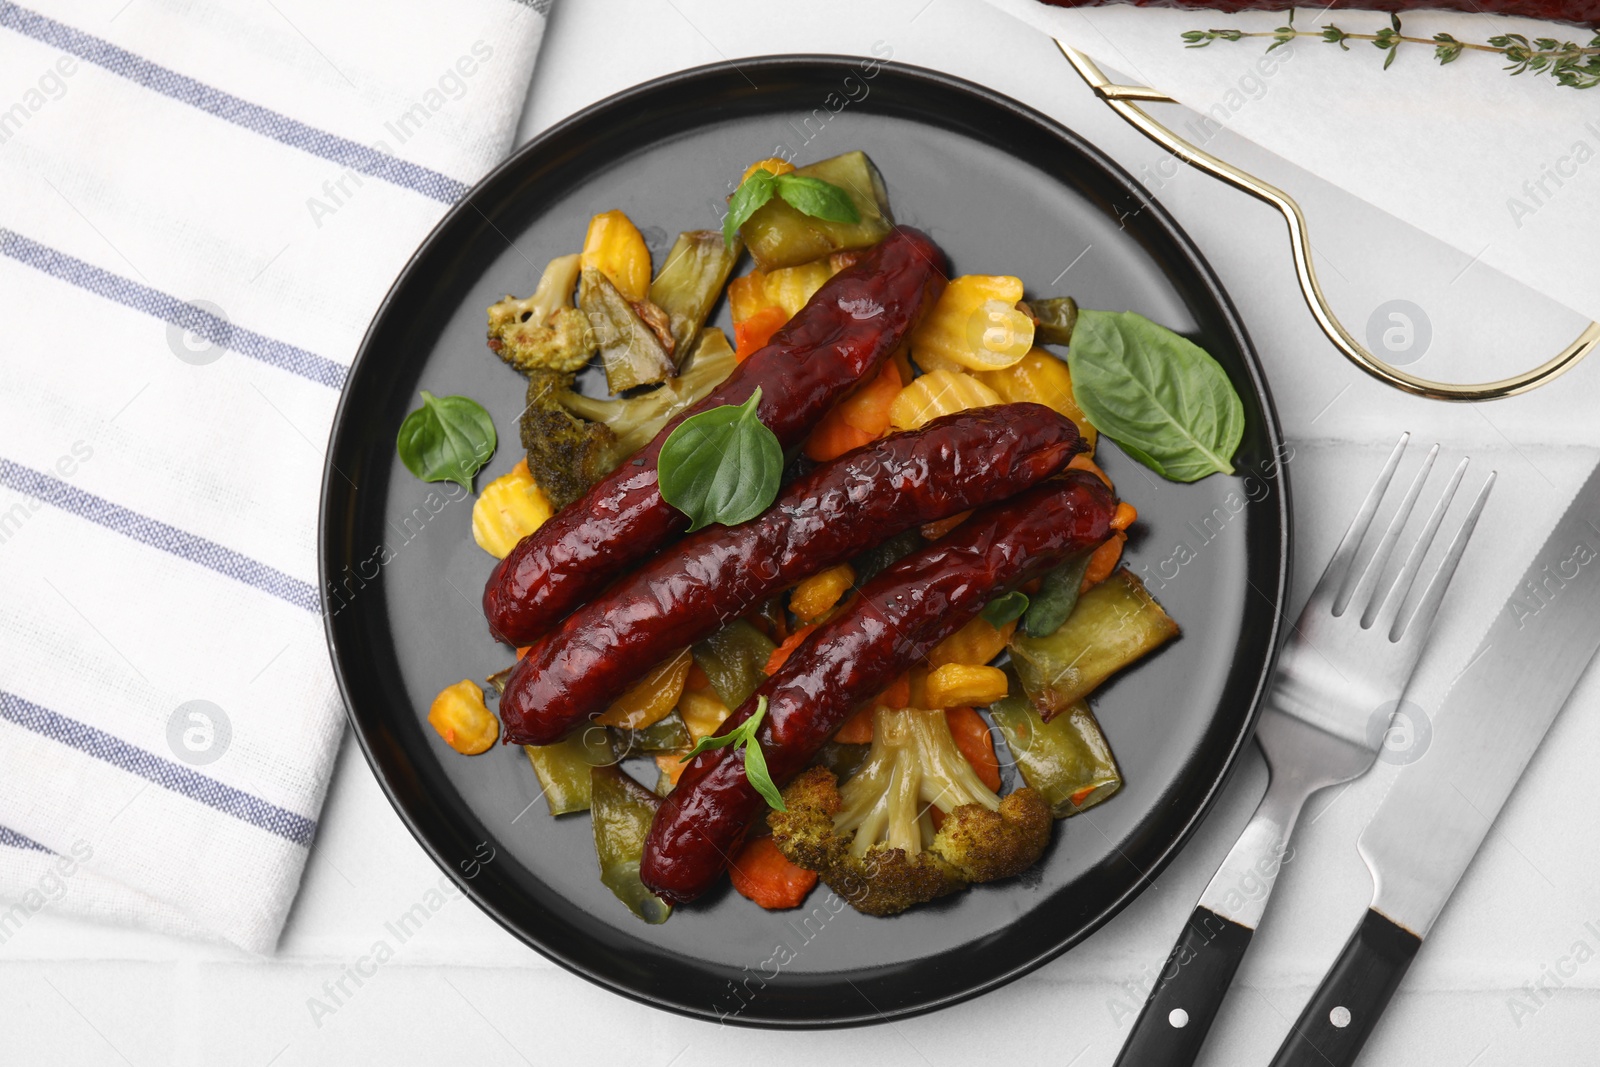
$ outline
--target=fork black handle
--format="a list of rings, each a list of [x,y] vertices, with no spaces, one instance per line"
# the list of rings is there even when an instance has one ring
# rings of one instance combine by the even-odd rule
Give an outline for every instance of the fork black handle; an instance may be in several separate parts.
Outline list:
[[[1352,1067],[1364,1045],[1422,943],[1421,939],[1370,908],[1295,1024],[1270,1067]]]
[[[1190,1067],[1195,1061],[1253,935],[1253,930],[1200,906],[1193,911],[1116,1061],[1117,1067]]]

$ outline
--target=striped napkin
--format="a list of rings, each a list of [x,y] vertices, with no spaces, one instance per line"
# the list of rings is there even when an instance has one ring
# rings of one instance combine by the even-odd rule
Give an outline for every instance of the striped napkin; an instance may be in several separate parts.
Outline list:
[[[391,0],[378,7],[346,0],[106,0],[39,0],[27,7],[0,0],[0,686],[0,946],[45,908],[228,942],[258,953],[275,948],[310,846],[344,721],[324,641],[314,546],[319,484],[331,418],[358,341],[388,285],[431,226],[511,145],[551,0]]]

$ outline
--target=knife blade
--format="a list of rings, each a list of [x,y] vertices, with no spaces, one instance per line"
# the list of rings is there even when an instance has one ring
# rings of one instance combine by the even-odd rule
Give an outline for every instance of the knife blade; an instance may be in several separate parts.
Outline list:
[[[1272,1062],[1272,1067],[1348,1067],[1355,1059],[1403,974],[1433,926],[1545,734],[1600,646],[1600,469],[1592,471],[1493,621],[1465,670],[1453,682],[1434,719],[1432,745],[1420,759],[1402,769],[1357,844],[1376,886],[1370,908]]]

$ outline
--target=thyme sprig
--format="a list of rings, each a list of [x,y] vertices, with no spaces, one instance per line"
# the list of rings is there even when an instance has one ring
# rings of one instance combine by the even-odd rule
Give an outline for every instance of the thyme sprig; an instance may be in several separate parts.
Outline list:
[[[1234,29],[1189,30],[1181,35],[1189,48],[1205,47],[1217,40],[1236,41],[1246,38],[1270,38],[1269,52],[1298,38],[1315,38],[1348,51],[1350,41],[1367,41],[1386,53],[1383,68],[1391,66],[1402,44],[1433,45],[1435,58],[1440,65],[1451,63],[1468,50],[1500,55],[1507,60],[1506,70],[1515,75],[1530,71],[1551,76],[1562,86],[1584,90],[1600,86],[1600,33],[1585,45],[1548,38],[1530,39],[1518,33],[1490,36],[1488,43],[1464,42],[1445,32],[1429,38],[1404,35],[1398,15],[1390,15],[1390,25],[1373,33],[1351,33],[1331,23],[1318,30],[1300,30],[1293,25],[1293,10],[1288,24],[1269,31],[1245,31]]]

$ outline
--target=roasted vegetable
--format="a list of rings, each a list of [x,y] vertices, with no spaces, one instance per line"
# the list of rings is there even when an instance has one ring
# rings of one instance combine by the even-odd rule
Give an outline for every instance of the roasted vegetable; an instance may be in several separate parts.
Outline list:
[[[675,374],[676,366],[658,334],[603,272],[585,267],[580,278],[578,305],[592,327],[610,390],[614,393],[666,380]]]
[[[1072,296],[1031,300],[1027,302],[1026,307],[1036,321],[1035,330],[1035,343],[1069,345],[1078,316],[1078,307]]]
[[[1034,321],[1016,306],[1024,290],[1020,278],[1007,276],[964,275],[953,279],[930,314],[912,335],[912,359],[926,371],[947,370],[991,371],[1011,366],[1024,357],[1034,342]]]
[[[615,435],[613,449],[619,461],[651,441],[668,421],[704,398],[731,373],[736,364],[733,351],[721,329],[713,327],[701,331],[680,374],[654,390],[624,399],[596,400],[567,389],[558,395],[559,402],[567,411],[593,423],[605,424]]]
[[[926,665],[929,670],[935,670],[948,664],[980,665],[989,663],[1005,649],[1006,643],[1016,626],[1014,621],[997,628],[980,615],[935,646],[926,656]]]
[[[808,216],[775,196],[744,222],[739,231],[761,270],[768,271],[821,259],[835,252],[870,247],[884,238],[894,226],[883,178],[864,152],[855,151],[813,163],[793,171],[799,176],[817,178],[843,189],[855,205],[860,220],[854,223],[832,222]]]
[[[889,407],[890,424],[897,430],[915,429],[940,416],[963,410],[999,404],[1001,400],[995,391],[972,375],[956,371],[941,369],[922,375],[901,390]]]
[[[985,705],[1003,697],[1007,691],[1007,681],[1004,672],[996,667],[963,663],[948,663],[930,670],[924,682],[925,706],[940,709],[962,706]]]
[[[591,725],[552,745],[523,747],[538,777],[551,814],[558,815],[589,809],[591,803],[590,768],[613,765],[617,759],[612,735],[605,727]]]
[[[1065,711],[1115,673],[1179,634],[1179,627],[1152,598],[1138,578],[1124,569],[1082,594],[1067,621],[1049,637],[1033,637],[1019,630],[1009,643],[1013,663],[1025,691],[1047,722]]]
[[[990,706],[990,715],[1001,731],[1012,758],[1027,785],[1040,795],[1056,818],[1065,818],[1105,800],[1119,789],[1123,781],[1113,755],[1091,711],[1083,701],[1075,702],[1046,723],[1027,696],[1018,687],[1013,694]]]
[[[618,730],[619,742],[625,753],[683,752],[690,748],[693,742],[685,721],[675,710],[648,727],[636,730]]]
[[[745,619],[736,619],[716,633],[693,646],[692,652],[695,662],[710,680],[711,687],[728,708],[739,707],[766,677],[763,669],[777,645]]]
[[[661,663],[623,693],[595,721],[601,725],[638,731],[655,724],[670,714],[679,702],[692,662],[689,651],[686,647]]]
[[[1034,348],[1015,364],[1002,370],[982,372],[974,376],[990,388],[1006,402],[1033,402],[1042,404],[1073,420],[1081,435],[1093,450],[1098,434],[1074,398],[1070,373],[1066,362],[1038,348]]]
[[[818,872],[823,881],[863,913],[885,916],[964,888],[968,884],[1017,875],[1037,861],[1048,841],[1051,823],[1048,807],[1032,789],[1020,789],[1002,800],[983,783],[957,747],[941,711],[880,709],[875,715],[873,744],[864,765],[840,787],[829,770],[817,766],[798,777],[783,794],[788,811],[768,814],[775,844],[793,863]],[[936,808],[945,816],[942,826],[935,832],[930,810]]]
[[[667,314],[674,345],[674,354],[680,367],[685,363],[691,348],[720,294],[743,247],[738,240],[730,249],[717,231],[701,230],[681,233],[667,255],[660,271],[649,287],[648,300]]]
[[[640,858],[651,821],[660,800],[616,766],[596,766],[590,771],[592,796],[592,821],[601,880],[636,916],[648,923],[664,923],[671,913],[671,906],[645,888],[639,877]]]
[[[431,704],[428,721],[451,748],[465,755],[476,755],[489,749],[499,737],[499,722],[487,708],[481,688],[470,680],[465,679],[442,690]]]
[[[554,513],[551,503],[532,476],[525,459],[518,462],[511,471],[486,485],[474,504],[472,515],[472,533],[477,544],[497,559],[504,558],[521,538],[536,529]]]
[[[508,296],[488,309],[489,347],[507,363],[526,373],[537,370],[572,373],[582,368],[595,350],[595,342],[586,317],[572,303],[573,290],[579,275],[581,255],[573,254],[551,260],[545,269],[532,296],[521,300]]]
[[[796,866],[779,852],[769,837],[757,837],[748,841],[729,866],[730,879],[737,892],[767,910],[783,910],[799,906],[815,886],[818,879],[816,873]]]
[[[841,598],[854,584],[855,574],[849,564],[840,564],[804,579],[792,591],[788,607],[804,623],[814,622],[838,603]]]
[[[556,512],[582,496],[593,484],[615,468],[621,455],[617,437],[607,425],[576,417],[563,404],[571,395],[572,375],[546,370],[530,372],[525,409],[519,420],[521,437],[531,475]]]
[[[1051,636],[1063,625],[1077,605],[1086,571],[1093,553],[1089,551],[1061,564],[1041,579],[1039,589],[1030,599],[1029,606],[1022,619],[1022,626],[1028,636],[1038,638]]]
[[[648,248],[638,229],[621,210],[614,210],[594,215],[589,224],[581,257],[581,269],[598,271],[606,277],[630,305],[646,300],[650,283],[651,263]]]

